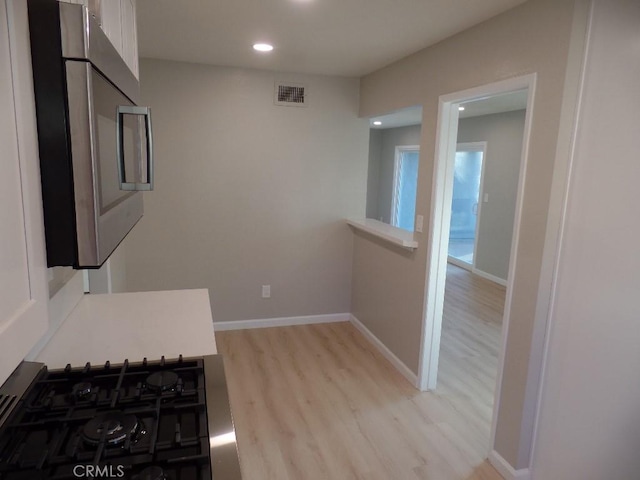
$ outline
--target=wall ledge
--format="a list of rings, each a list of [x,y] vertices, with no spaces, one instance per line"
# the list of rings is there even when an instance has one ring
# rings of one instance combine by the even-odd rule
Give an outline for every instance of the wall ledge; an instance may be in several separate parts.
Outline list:
[[[412,250],[418,248],[418,243],[414,238],[414,233],[406,230],[389,225],[374,219],[364,218],[366,219],[346,219],[347,223],[352,227],[357,230],[363,231],[400,247]]]

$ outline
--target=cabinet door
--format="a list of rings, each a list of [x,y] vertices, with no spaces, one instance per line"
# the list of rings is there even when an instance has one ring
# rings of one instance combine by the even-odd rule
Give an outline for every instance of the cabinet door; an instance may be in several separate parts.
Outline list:
[[[137,26],[136,19],[136,9],[135,0],[121,0],[122,36],[123,46],[122,55],[125,61],[136,78],[139,78],[138,57]]]
[[[117,0],[102,0],[100,3],[101,16],[100,17],[100,23],[103,30],[120,55],[123,56],[123,44],[121,18],[121,2]]]
[[[0,112],[0,144],[2,148],[0,159],[0,382],[4,381],[45,332],[48,325],[48,293],[38,155],[26,2],[22,0],[0,0]]]

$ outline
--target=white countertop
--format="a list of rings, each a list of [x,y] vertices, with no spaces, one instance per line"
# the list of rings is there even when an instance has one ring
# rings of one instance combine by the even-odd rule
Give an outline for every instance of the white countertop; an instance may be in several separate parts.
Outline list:
[[[120,364],[126,359],[132,362],[139,361],[146,357],[150,360],[160,359],[163,354],[167,359],[176,358],[181,354],[185,357],[199,356],[217,353],[208,291],[203,289],[95,295],[85,295],[59,329],[36,357],[36,361],[43,362],[50,368],[61,368],[69,363],[73,366],[83,366],[88,362],[98,365],[108,360],[113,364]]]
[[[346,222],[354,228],[368,233],[400,247],[413,250],[418,247],[418,243],[414,237],[414,233],[406,230],[389,225],[374,219],[367,218],[365,219],[348,219]]]

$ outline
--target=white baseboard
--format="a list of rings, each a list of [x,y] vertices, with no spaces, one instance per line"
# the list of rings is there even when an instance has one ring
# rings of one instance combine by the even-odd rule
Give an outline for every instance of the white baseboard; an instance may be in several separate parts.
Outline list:
[[[503,476],[505,480],[532,480],[530,469],[525,469],[515,470],[499,453],[494,450],[489,453],[488,459],[491,465]]]
[[[350,320],[351,315],[348,313],[340,313],[338,314],[331,314],[289,317],[243,320],[219,322],[214,322],[214,331],[222,331],[264,328],[315,324],[326,323],[345,322]]]
[[[507,285],[507,280],[501,278],[488,273],[483,271],[476,268],[472,268],[472,273],[479,276],[494,282],[498,284],[506,287]]]
[[[453,265],[454,265],[471,272],[472,271],[473,267],[470,263],[462,261],[454,257],[450,256],[447,257],[447,262]]]
[[[418,382],[417,375],[410,369],[360,321],[354,316],[350,314],[350,321],[365,337],[369,342],[373,344],[382,355],[407,379],[411,384],[417,388]]]

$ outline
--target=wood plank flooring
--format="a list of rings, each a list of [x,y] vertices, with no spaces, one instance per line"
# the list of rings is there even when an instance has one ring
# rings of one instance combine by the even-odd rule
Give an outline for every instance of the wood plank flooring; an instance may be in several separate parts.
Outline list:
[[[497,480],[502,478],[484,459],[488,451],[492,399],[500,336],[501,307],[505,289],[453,266],[448,273],[443,326],[439,384],[436,392],[420,393],[400,375],[354,327],[345,323],[220,332],[216,334],[219,352],[224,354],[244,479],[251,480],[337,480],[341,479],[398,480]]]

